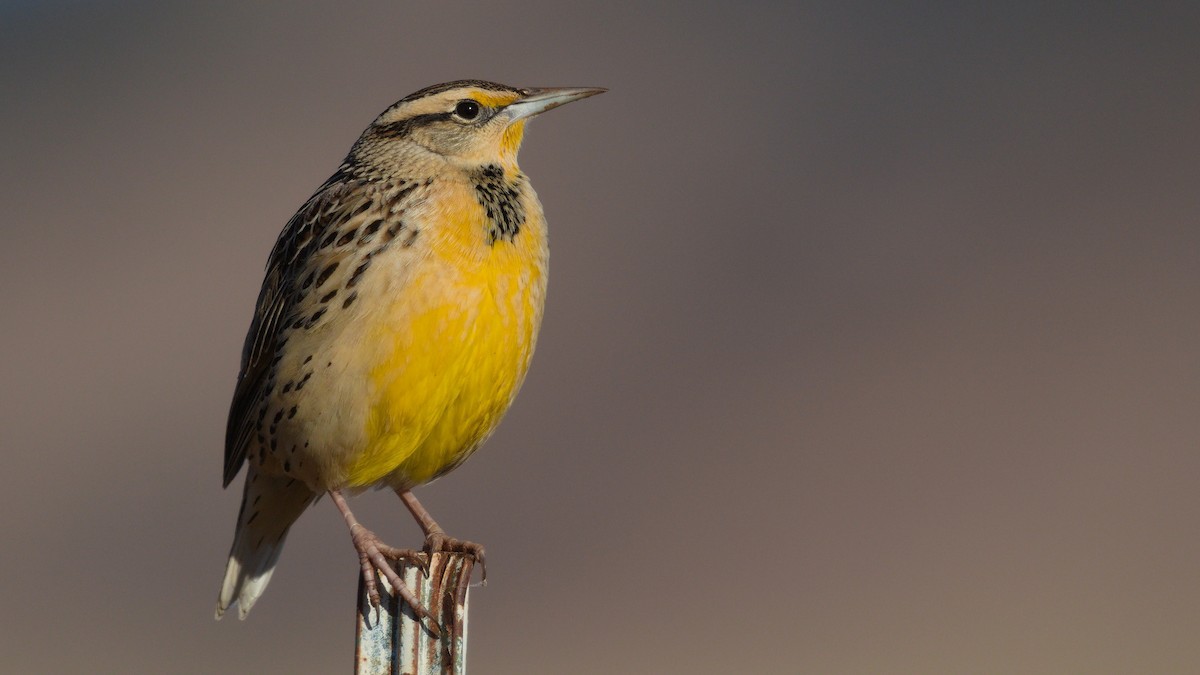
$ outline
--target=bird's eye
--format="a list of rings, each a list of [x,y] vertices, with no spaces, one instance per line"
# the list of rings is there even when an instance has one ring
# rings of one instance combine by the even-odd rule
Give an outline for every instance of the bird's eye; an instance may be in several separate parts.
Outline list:
[[[479,103],[473,100],[461,100],[457,104],[454,111],[457,116],[464,120],[470,121],[475,119],[479,116],[481,109]]]

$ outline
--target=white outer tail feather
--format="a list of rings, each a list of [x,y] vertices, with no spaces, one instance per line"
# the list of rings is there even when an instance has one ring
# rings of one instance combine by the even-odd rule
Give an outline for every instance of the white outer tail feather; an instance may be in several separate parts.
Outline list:
[[[243,498],[234,540],[216,608],[216,618],[220,619],[228,608],[236,601],[239,608],[239,618],[244,619],[266,587],[274,570],[290,527],[303,512],[318,496],[303,483],[286,477],[277,477],[260,474],[252,467],[248,467]]]

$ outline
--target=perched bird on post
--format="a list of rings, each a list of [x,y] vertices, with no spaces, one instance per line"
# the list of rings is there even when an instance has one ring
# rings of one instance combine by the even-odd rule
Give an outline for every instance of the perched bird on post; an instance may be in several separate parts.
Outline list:
[[[268,584],[291,524],[319,497],[328,493],[348,524],[371,601],[378,608],[377,570],[404,596],[407,590],[387,560],[415,557],[416,552],[388,547],[355,520],[342,494],[380,485],[394,489],[426,533],[424,551],[466,551],[482,562],[483,547],[447,537],[410,491],[455,468],[483,443],[508,409],[528,370],[543,312],[547,273],[546,225],[541,205],[516,159],[527,119],[553,108],[606,90],[595,88],[519,89],[485,81],[463,80],[432,86],[409,95],[384,111],[363,133],[339,168],[291,218],[275,243],[245,345],[227,428],[223,483],[228,486],[245,463],[247,472],[236,532],[216,610],[217,619],[236,601],[243,619]],[[404,600],[423,612],[412,596]]]

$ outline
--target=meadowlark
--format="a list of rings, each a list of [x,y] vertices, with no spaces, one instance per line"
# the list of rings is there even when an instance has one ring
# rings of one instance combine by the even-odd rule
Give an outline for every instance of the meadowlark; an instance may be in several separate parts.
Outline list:
[[[432,86],[405,97],[379,115],[354,144],[342,164],[288,222],[273,247],[246,341],[227,427],[224,469],[224,486],[247,464],[242,506],[216,612],[217,619],[236,601],[244,619],[271,578],[290,526],[317,498],[328,493],[348,524],[371,601],[378,608],[377,570],[404,595],[405,587],[387,561],[416,554],[387,546],[356,521],[343,495],[371,487],[389,487],[397,493],[425,533],[424,551],[466,551],[482,562],[483,547],[448,537],[410,491],[456,468],[484,442],[509,407],[527,372],[542,318],[547,276],[547,233],[542,207],[516,160],[526,121],[534,115],[606,90],[597,88],[520,89],[485,81],[463,80]],[[404,599],[420,612],[414,597]]]

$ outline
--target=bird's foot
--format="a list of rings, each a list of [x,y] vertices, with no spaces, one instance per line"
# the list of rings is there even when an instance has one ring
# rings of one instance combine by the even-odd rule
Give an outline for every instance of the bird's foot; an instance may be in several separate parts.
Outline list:
[[[406,584],[396,571],[390,561],[403,561],[425,569],[427,564],[421,552],[408,549],[401,549],[390,546],[382,542],[377,535],[356,522],[350,529],[353,544],[359,555],[362,576],[371,605],[378,611],[381,605],[381,597],[378,588],[376,573],[383,575],[391,586],[393,593],[400,596],[413,610],[420,617],[428,619],[436,630],[438,623],[434,616],[414,597]]]
[[[427,533],[423,550],[426,555],[426,564],[424,568],[427,574],[434,553],[443,552],[460,553],[470,555],[481,569],[481,580],[485,584],[487,579],[485,556],[485,550],[482,545],[472,542],[449,537],[439,527]]]

